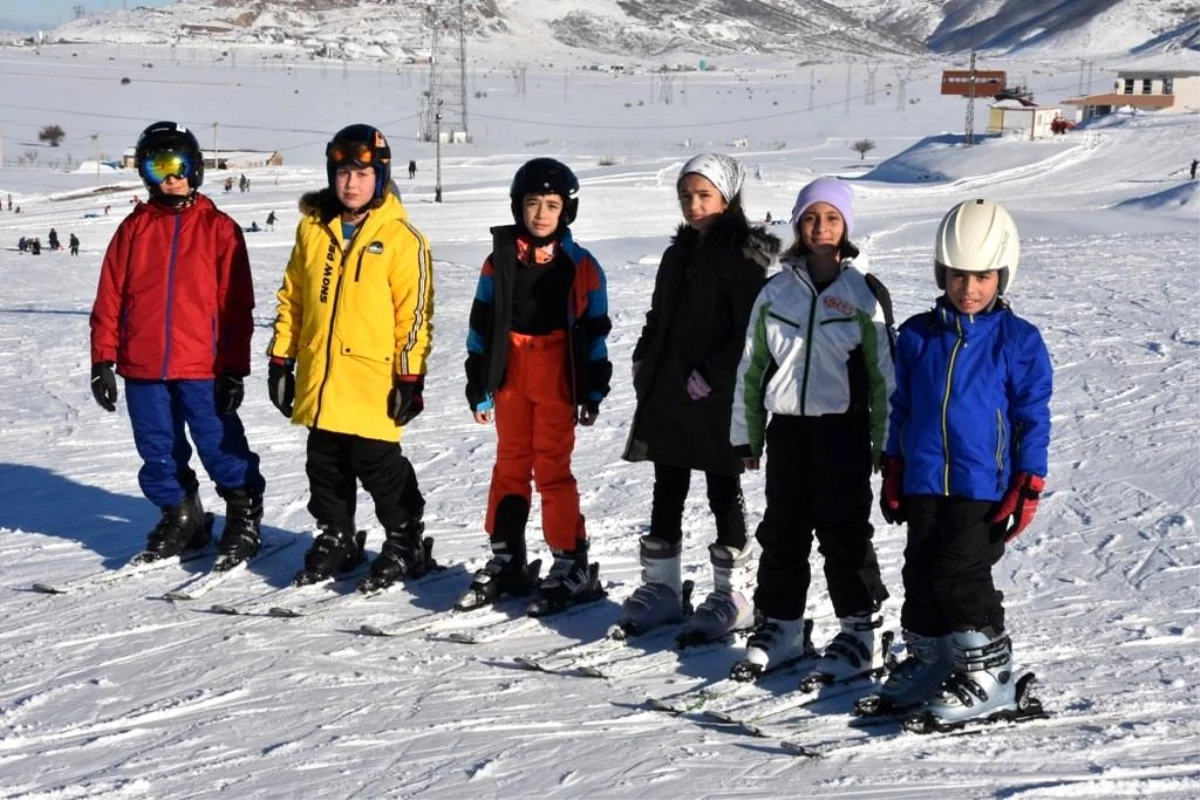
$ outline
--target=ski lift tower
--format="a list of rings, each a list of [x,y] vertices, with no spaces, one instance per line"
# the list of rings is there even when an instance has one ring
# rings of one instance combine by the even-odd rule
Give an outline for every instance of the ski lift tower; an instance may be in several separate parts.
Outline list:
[[[467,124],[467,79],[464,0],[434,0],[427,9],[427,23],[431,29],[430,68],[429,86],[423,97],[422,110],[422,140],[427,141],[440,141],[448,144],[470,141]],[[451,6],[456,6],[456,11],[451,11]]]

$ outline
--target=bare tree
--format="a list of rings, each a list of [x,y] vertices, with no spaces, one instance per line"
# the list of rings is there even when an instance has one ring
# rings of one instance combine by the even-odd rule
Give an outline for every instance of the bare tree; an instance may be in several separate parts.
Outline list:
[[[861,139],[851,144],[851,149],[860,154],[860,160],[865,158],[866,153],[876,148],[876,145],[871,139]]]
[[[38,141],[48,142],[53,147],[58,147],[61,141],[65,136],[64,130],[57,124],[42,126],[38,134]]]

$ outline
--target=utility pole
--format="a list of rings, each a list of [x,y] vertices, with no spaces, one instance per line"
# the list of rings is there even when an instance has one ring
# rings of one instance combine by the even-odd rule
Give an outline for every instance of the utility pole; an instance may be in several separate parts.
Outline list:
[[[96,181],[98,185],[101,179],[100,164],[99,135],[98,133],[91,134],[91,138],[95,147],[96,175]]]
[[[436,169],[435,194],[435,203],[442,203],[441,171],[441,129],[442,113],[441,111],[442,101],[438,99],[435,113]]]
[[[976,52],[972,51],[970,57],[970,66],[968,103],[966,116],[965,147],[969,147],[973,146],[974,127],[974,108],[976,93]]]
[[[214,170],[219,169],[219,151],[217,142],[218,128],[218,123],[214,121],[213,126],[213,166]]]

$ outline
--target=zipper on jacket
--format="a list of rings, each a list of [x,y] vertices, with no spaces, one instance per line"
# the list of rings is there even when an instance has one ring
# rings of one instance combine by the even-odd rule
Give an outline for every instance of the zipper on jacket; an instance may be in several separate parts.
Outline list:
[[[360,277],[362,264],[365,253],[365,249],[361,249],[357,261],[355,274],[354,281],[358,282]]]
[[[944,466],[943,475],[943,494],[948,497],[950,493],[950,458],[947,417],[954,369],[957,355],[963,343],[963,334],[961,326],[961,320],[956,317],[955,322],[957,338],[949,359],[947,367],[944,393],[941,412],[941,422],[943,441]]]
[[[805,360],[800,397],[800,417],[805,415],[808,382],[813,349],[813,334],[817,303],[817,293],[814,288],[813,289],[812,301],[810,305],[809,316],[805,346]]]
[[[182,220],[182,213],[176,213],[169,257],[166,304],[164,318],[164,348],[161,379],[167,380],[171,347],[171,329],[173,310],[173,299],[174,279],[178,248],[178,243]]]
[[[1007,434],[1002,411],[998,408],[996,412],[997,432],[997,446],[995,455],[996,465],[996,479],[998,491],[1003,491],[1004,454],[1007,447]]]
[[[312,427],[317,429],[323,404],[323,394],[329,378],[332,364],[332,349],[334,338],[334,329],[339,303],[340,293],[342,286],[342,279],[350,252],[344,252],[339,266],[328,326],[328,333],[326,346],[325,367],[318,393],[317,404]]]

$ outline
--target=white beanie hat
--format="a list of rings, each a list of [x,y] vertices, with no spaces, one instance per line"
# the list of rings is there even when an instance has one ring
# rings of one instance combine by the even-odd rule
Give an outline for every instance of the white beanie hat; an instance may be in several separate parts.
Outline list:
[[[729,156],[722,154],[701,154],[690,159],[681,170],[677,183],[689,174],[698,174],[711,181],[728,204],[740,191],[744,182],[746,172],[741,163]]]

